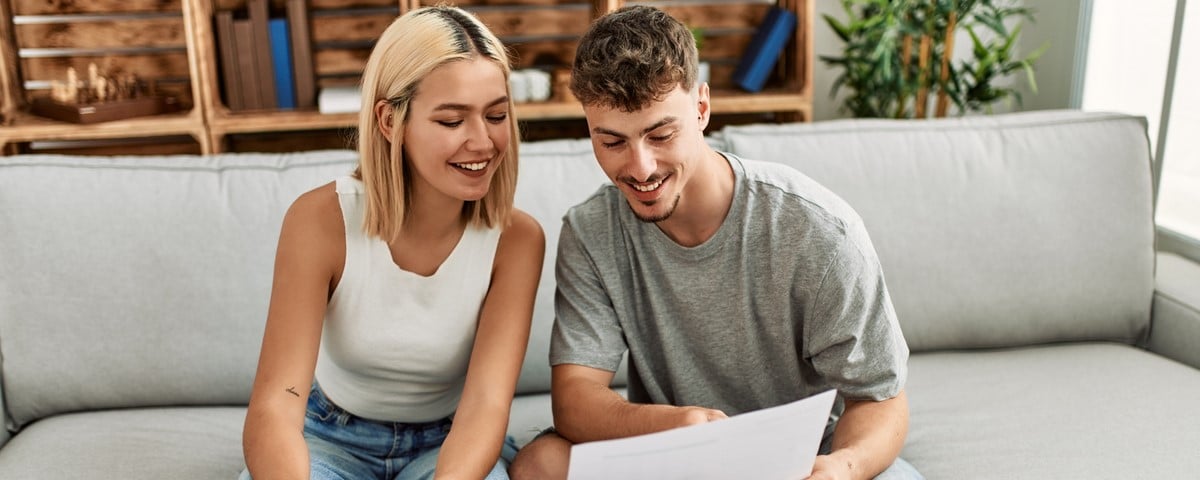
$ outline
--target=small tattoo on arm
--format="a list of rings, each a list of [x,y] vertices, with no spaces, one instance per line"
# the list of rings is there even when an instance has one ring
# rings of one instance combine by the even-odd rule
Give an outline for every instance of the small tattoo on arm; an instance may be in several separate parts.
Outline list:
[[[295,387],[293,386],[294,387],[289,387],[285,390],[289,393],[297,397],[301,397],[300,396],[295,390]]]

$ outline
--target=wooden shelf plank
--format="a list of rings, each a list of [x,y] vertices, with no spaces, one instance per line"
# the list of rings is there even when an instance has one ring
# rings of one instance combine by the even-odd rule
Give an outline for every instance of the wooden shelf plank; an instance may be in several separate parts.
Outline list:
[[[714,114],[746,113],[761,112],[807,112],[811,110],[812,100],[808,95],[794,92],[776,91],[766,91],[759,93],[752,93],[729,91],[713,91],[711,102]]]
[[[221,134],[234,133],[308,130],[315,130],[354,127],[357,123],[357,113],[324,114],[309,110],[282,110],[280,111],[264,111],[232,112],[210,118],[209,127],[213,132]]]
[[[198,114],[187,112],[149,116],[91,124],[77,124],[49,119],[23,112],[15,114],[15,120],[12,125],[0,127],[0,142],[4,143],[43,140],[67,140],[100,139],[178,135],[183,134],[195,136],[202,133],[204,125]]]
[[[570,118],[583,118],[583,107],[577,102],[538,102],[536,103],[522,103],[516,104],[516,116],[519,121],[534,120],[546,120]]]

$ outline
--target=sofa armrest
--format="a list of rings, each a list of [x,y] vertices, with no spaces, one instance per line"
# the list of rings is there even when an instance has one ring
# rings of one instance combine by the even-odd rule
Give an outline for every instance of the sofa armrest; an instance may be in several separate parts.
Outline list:
[[[1200,264],[1175,254],[1161,253],[1157,256],[1156,288],[1153,303],[1151,331],[1147,347],[1151,351],[1200,369]]]

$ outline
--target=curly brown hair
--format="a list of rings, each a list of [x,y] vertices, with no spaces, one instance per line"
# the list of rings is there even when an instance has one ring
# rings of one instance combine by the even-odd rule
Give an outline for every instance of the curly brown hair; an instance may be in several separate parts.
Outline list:
[[[637,111],[662,98],[678,86],[690,91],[698,77],[698,54],[693,35],[685,25],[665,12],[651,6],[640,5],[625,7],[605,15],[596,21],[580,41],[573,66],[570,87],[573,94],[585,105],[619,109],[625,112]]]

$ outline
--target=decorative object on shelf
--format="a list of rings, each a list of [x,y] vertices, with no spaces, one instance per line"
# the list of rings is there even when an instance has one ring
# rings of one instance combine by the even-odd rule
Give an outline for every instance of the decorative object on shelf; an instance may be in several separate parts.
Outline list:
[[[540,102],[548,101],[551,97],[552,90],[551,85],[551,74],[542,70],[533,68],[512,70],[509,77],[509,87],[515,103]]]
[[[822,56],[821,61],[844,70],[832,86],[834,95],[844,86],[852,91],[840,107],[858,117],[926,118],[931,94],[937,98],[934,116],[945,117],[952,101],[960,113],[984,111],[990,113],[995,102],[1007,99],[1021,101],[1020,92],[1013,86],[995,85],[996,81],[1022,70],[1032,91],[1037,92],[1033,62],[1047,49],[1048,43],[1021,59],[1014,50],[1021,30],[1020,19],[1033,20],[1033,10],[1019,5],[1015,0],[917,0],[902,2],[887,0],[841,0],[848,19],[846,24],[826,14],[825,21],[845,43],[842,57]],[[972,43],[972,55],[955,64],[954,57],[956,35],[964,30]]]
[[[67,69],[65,81],[52,81],[50,97],[34,97],[31,107],[33,114],[49,118],[76,123],[93,123],[174,112],[180,109],[177,98],[155,94],[154,89],[141,80],[134,74],[115,76],[101,74],[95,63],[91,63],[88,68],[88,79],[80,80],[75,69],[71,66]]]
[[[346,113],[356,113],[360,111],[361,107],[361,87],[358,85],[339,85],[321,88],[318,94],[317,103],[318,111],[323,114]]]
[[[796,30],[797,18],[795,13],[776,6],[772,6],[759,26],[743,54],[733,75],[734,84],[749,92],[758,92],[762,90],[771,71],[774,67],[788,40]]]

